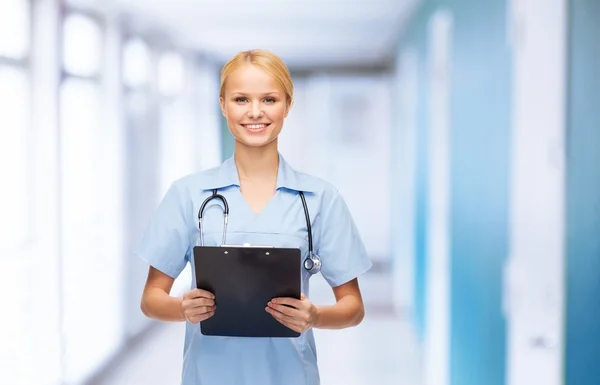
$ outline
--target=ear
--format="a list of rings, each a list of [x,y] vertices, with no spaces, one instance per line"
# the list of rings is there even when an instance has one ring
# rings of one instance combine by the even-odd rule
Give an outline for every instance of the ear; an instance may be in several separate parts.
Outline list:
[[[227,117],[225,105],[224,100],[222,96],[220,96],[219,99],[220,106],[222,114],[225,117]]]
[[[291,101],[288,107],[287,105],[286,108],[284,115],[284,119],[287,118],[288,115],[293,105],[293,101]]]

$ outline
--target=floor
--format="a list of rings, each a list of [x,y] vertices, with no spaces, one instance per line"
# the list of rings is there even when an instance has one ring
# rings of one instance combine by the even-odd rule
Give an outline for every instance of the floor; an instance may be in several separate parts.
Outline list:
[[[365,302],[367,317],[358,327],[338,331],[326,330],[315,330],[322,385],[421,385],[421,380],[418,347],[409,322],[393,312],[391,304],[387,301],[390,283],[389,275],[384,272],[373,272],[364,276],[360,282]],[[173,324],[159,323],[123,353],[119,362],[86,385],[174,385],[179,383],[184,324]],[[315,276],[311,281],[311,298],[315,304],[328,304],[333,302],[334,298],[328,285],[320,276]]]

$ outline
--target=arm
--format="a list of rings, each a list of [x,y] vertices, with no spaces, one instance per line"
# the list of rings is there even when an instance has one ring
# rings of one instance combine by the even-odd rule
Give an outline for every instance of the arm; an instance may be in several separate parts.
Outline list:
[[[339,329],[356,326],[362,322],[365,314],[362,297],[358,283],[356,278],[349,282],[333,288],[333,290],[336,300],[336,304],[329,306],[316,306],[316,319],[313,327],[321,329]]]
[[[356,326],[361,322],[364,317],[364,307],[357,279],[356,278],[349,282],[333,288],[333,291],[336,298],[336,304],[329,306],[315,306],[303,294],[300,300],[292,298],[277,298],[268,303],[266,310],[281,323],[289,328],[298,332],[302,332],[311,328],[330,329],[341,329]]]
[[[150,266],[146,283],[143,292],[141,302],[141,310],[147,317],[163,321],[185,321],[182,309],[182,298],[177,298],[173,297],[169,294],[174,282],[173,278]]]
[[[141,306],[142,311],[147,317],[163,321],[179,322],[187,320],[192,323],[197,323],[211,317],[214,313],[216,308],[213,294],[203,290],[197,289],[186,292],[182,298],[177,298],[173,297],[169,294],[174,282],[173,278],[150,266],[146,284],[142,295]]]

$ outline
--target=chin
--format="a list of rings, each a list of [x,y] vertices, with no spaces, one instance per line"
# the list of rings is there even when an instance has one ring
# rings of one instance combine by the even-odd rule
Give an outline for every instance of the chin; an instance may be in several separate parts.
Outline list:
[[[238,141],[238,142],[243,145],[243,146],[256,148],[261,147],[267,146],[269,144],[273,142],[273,140],[269,140],[261,138],[241,138],[236,140]]]
[[[244,133],[238,133],[238,135],[234,135],[235,140],[244,146],[251,147],[263,147],[268,145],[276,141],[277,137],[273,135],[273,131],[268,133],[265,133],[261,135],[247,135]]]

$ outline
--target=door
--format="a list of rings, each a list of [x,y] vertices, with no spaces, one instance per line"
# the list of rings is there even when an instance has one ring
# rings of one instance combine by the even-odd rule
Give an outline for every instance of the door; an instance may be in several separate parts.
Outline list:
[[[513,50],[513,114],[511,191],[510,208],[511,222],[510,247],[505,279],[505,310],[507,317],[507,385],[528,385],[532,384],[561,385],[563,311],[564,216],[565,82],[565,51],[566,0],[529,0],[513,2],[511,30],[511,43]]]

